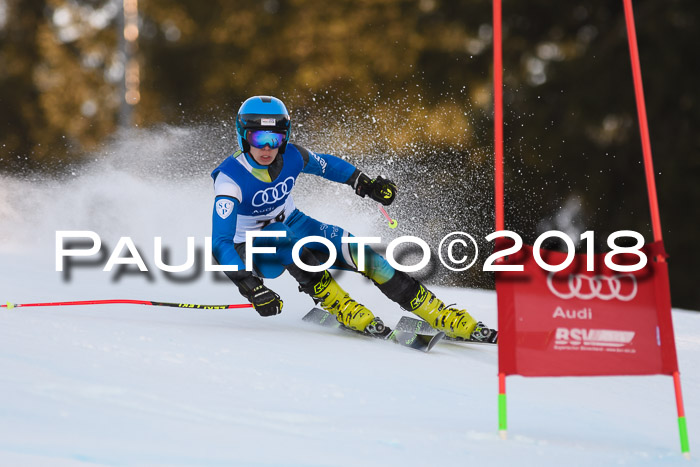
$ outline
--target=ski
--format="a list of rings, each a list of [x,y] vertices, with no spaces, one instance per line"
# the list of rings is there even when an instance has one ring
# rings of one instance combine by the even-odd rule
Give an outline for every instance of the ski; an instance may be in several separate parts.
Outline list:
[[[336,328],[358,335],[392,341],[400,345],[425,352],[430,351],[434,346],[438,342],[444,337],[444,333],[434,330],[428,333],[420,332],[417,330],[396,330],[384,325],[382,329],[375,332],[361,332],[350,329],[338,322],[335,316],[325,310],[318,308],[313,308],[302,318],[304,321],[314,323],[325,327]]]
[[[443,332],[434,328],[427,322],[421,319],[403,316],[397,324],[395,329],[402,332],[415,332],[423,335],[441,333]],[[466,339],[444,336],[445,341],[475,344],[497,344],[498,336],[498,331],[494,329],[489,328],[482,325],[481,330],[481,339],[473,337]]]

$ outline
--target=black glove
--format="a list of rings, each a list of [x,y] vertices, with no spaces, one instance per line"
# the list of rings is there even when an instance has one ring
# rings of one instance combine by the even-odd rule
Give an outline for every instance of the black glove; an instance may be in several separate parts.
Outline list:
[[[375,179],[371,179],[366,175],[362,173],[358,176],[355,193],[362,197],[368,196],[372,199],[386,206],[390,205],[393,202],[397,192],[397,187],[395,183],[380,176]]]
[[[256,311],[262,316],[272,316],[282,313],[283,302],[278,294],[266,287],[258,277],[251,275],[238,283],[239,290],[243,296],[249,300],[253,305]]]

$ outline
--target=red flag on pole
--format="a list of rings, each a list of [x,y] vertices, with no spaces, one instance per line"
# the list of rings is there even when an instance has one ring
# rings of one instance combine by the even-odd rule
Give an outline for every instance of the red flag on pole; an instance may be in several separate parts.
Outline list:
[[[649,260],[644,268],[635,272],[613,271],[604,264],[604,254],[594,255],[594,271],[586,271],[587,255],[577,255],[570,266],[560,272],[548,272],[534,261],[532,247],[526,245],[503,263],[524,265],[524,272],[497,272],[496,277],[499,317],[499,369],[501,373],[528,376],[575,376],[673,374],[678,368],[672,324],[667,263],[654,261],[657,256],[665,257],[662,243],[656,242],[645,246],[642,250]],[[547,263],[554,265],[565,262],[566,253],[542,251]],[[617,255],[613,260],[617,264],[637,262],[637,256],[625,253]]]
[[[505,257],[501,263],[523,264],[523,272],[496,272],[499,318],[499,431],[504,438],[507,430],[505,378],[508,373],[530,376],[637,375],[646,374],[668,374],[673,376],[677,405],[681,450],[689,459],[690,453],[672,323],[668,269],[663,244],[636,34],[631,0],[623,0],[648,193],[655,242],[642,248],[649,262],[638,271],[621,273],[604,267],[604,254],[594,257],[594,267],[589,267],[587,255],[575,255],[572,265],[554,274],[544,269],[533,259],[533,247],[526,246],[516,253]],[[503,161],[503,136],[502,23],[501,0],[493,0],[495,199],[496,231],[504,230]],[[566,258],[562,253],[547,252],[548,264],[562,264]],[[495,250],[500,251],[509,245],[497,242]]]

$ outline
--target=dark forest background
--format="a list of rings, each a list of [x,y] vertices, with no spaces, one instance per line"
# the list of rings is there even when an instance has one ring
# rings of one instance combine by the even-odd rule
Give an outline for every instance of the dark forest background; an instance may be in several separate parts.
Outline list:
[[[137,21],[138,37],[124,41],[123,5],[135,6],[135,0],[0,0],[0,173],[21,177],[62,177],[68,167],[80,166],[123,128],[230,124],[240,103],[253,93],[281,96],[292,112],[298,136],[313,141],[348,139],[341,145],[313,149],[340,152],[351,159],[387,155],[396,166],[413,167],[416,173],[394,173],[419,212],[421,199],[440,197],[455,206],[448,230],[469,225],[472,205],[487,205],[482,235],[493,229],[492,206],[493,115],[491,2],[486,0],[336,0],[269,0],[250,2],[235,0],[139,0]],[[554,227],[576,236],[584,230],[594,230],[600,242],[614,230],[633,229],[652,239],[622,1],[599,0],[556,2],[540,0],[503,1],[505,85],[506,227],[520,233],[530,243],[543,231]],[[634,8],[664,237],[669,255],[673,306],[700,309],[698,228],[700,195],[699,2],[690,0],[637,0]],[[125,77],[131,81],[131,104],[125,102]],[[319,140],[309,136],[315,129],[323,136]]]

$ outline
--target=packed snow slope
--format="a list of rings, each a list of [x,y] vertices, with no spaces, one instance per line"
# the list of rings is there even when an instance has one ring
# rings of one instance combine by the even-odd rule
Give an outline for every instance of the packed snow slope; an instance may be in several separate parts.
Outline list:
[[[263,319],[251,310],[203,310],[116,305],[0,309],[0,466],[212,466],[505,465],[698,465],[680,456],[673,385],[670,377],[558,378],[508,378],[509,440],[500,440],[497,431],[497,351],[496,347],[442,343],[426,354],[383,342],[313,326],[300,320],[313,304],[286,276],[267,283],[285,299],[282,315]],[[186,237],[194,236],[200,248],[211,226],[212,189],[207,175],[179,179],[158,176],[158,170],[102,161],[67,181],[0,179],[0,302],[20,303],[118,298],[208,304],[240,303],[241,299],[232,283],[215,280],[211,273],[193,274],[176,282],[154,267],[153,238],[159,235],[172,252],[168,264],[184,263]],[[55,270],[55,237],[58,230],[89,230],[99,234],[109,255],[121,236],[130,236],[149,267],[149,274],[123,274],[102,271],[106,258],[70,270],[70,278]],[[296,202],[307,213],[351,229],[356,235],[390,235],[379,212],[341,187],[322,182],[318,192],[307,189],[318,180],[304,179]],[[674,320],[692,450],[698,448],[700,411],[700,313],[674,310]],[[338,276],[343,287],[391,325],[404,313],[364,278],[347,272]],[[496,296],[490,291],[434,287],[443,300],[466,307],[476,318],[496,324]]]

